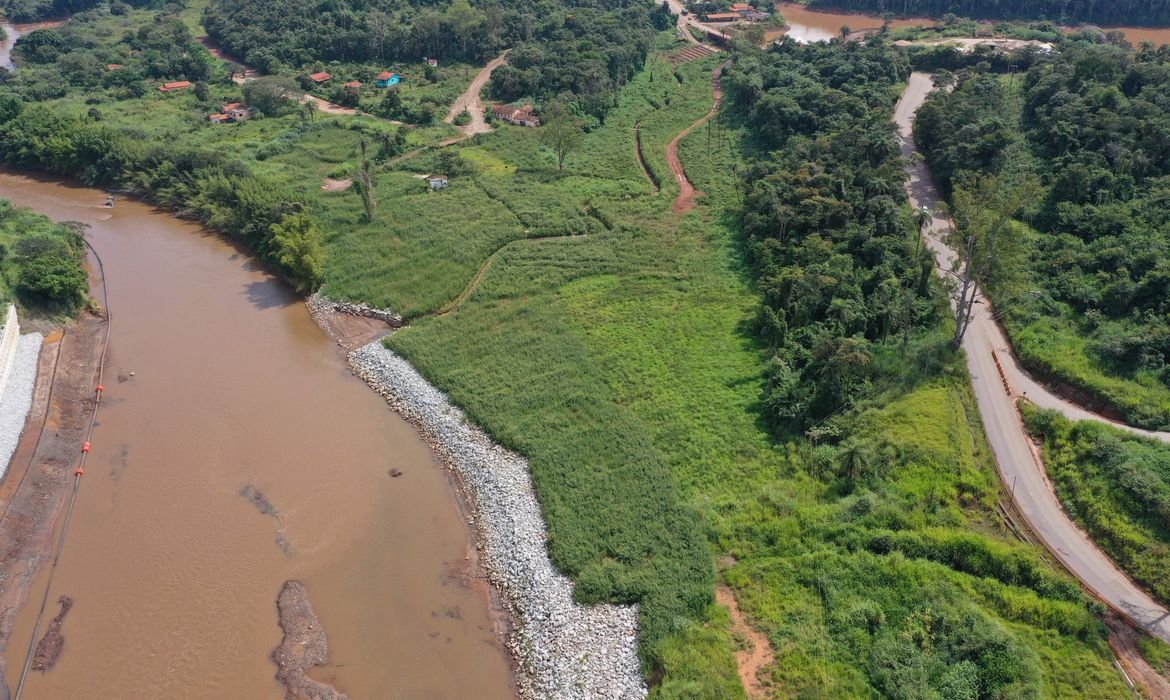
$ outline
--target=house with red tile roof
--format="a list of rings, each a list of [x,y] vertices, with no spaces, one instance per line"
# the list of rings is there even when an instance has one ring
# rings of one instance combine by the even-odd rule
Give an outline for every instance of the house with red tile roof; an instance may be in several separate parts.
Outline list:
[[[331,73],[325,72],[317,72],[309,75],[310,79],[314,82],[320,84],[329,81],[332,77]]]
[[[536,116],[532,105],[525,105],[518,108],[514,106],[504,105],[496,105],[492,107],[492,113],[495,118],[517,125],[532,127],[536,127],[540,126],[540,119]]]
[[[166,93],[183,90],[191,87],[192,83],[188,81],[177,81],[165,83],[157,88],[162,92]]]
[[[361,81],[353,80],[343,84],[343,87],[348,88],[360,88],[362,85]]]

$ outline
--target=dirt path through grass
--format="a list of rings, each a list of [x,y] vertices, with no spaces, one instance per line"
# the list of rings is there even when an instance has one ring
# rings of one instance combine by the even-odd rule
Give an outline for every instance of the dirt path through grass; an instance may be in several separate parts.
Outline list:
[[[481,97],[482,90],[490,78],[493,71],[505,62],[508,51],[504,51],[501,55],[489,62],[474,78],[465,92],[460,95],[453,103],[444,122],[450,124],[464,111],[468,112],[472,119],[468,124],[457,127],[467,136],[483,133],[489,133],[494,130],[486,123],[484,115],[484,107]]]
[[[697,193],[693,185],[686,176],[684,168],[678,156],[678,150],[681,140],[708,121],[717,113],[722,101],[721,75],[723,68],[729,64],[730,59],[712,70],[712,82],[713,104],[710,110],[702,117],[678,134],[667,147],[666,153],[669,165],[678,183],[680,191],[672,206],[672,210],[675,214],[682,215],[694,208],[694,200]]]
[[[716,602],[728,608],[731,616],[733,633],[747,643],[748,647],[736,650],[736,659],[739,676],[749,697],[755,699],[768,697],[768,689],[760,677],[760,672],[774,664],[775,660],[774,650],[769,639],[761,632],[750,626],[738,606],[734,593],[727,587],[720,585],[716,587]]]

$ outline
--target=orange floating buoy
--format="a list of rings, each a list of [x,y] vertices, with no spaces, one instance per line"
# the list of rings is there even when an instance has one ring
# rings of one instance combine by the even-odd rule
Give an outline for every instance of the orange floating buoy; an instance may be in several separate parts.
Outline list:
[[[84,454],[90,452],[91,448],[91,442],[87,441],[83,443],[81,450]]]
[[[83,476],[85,473],[84,467],[78,467],[75,471],[75,476]]]

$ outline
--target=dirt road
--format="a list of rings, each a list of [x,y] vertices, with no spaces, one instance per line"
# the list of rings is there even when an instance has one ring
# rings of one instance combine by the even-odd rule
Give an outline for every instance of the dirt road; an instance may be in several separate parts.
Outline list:
[[[313,103],[316,107],[318,112],[325,114],[349,116],[353,116],[359,114],[356,109],[344,107],[340,105],[319,98],[312,95],[306,94],[302,100],[307,103]]]
[[[672,206],[672,212],[680,215],[689,212],[694,206],[694,199],[697,193],[692,184],[686,176],[684,168],[678,156],[678,148],[681,140],[708,121],[717,113],[722,101],[721,74],[723,68],[730,62],[725,62],[713,69],[712,74],[713,106],[705,115],[678,134],[667,147],[666,153],[669,165],[674,174],[680,190]]]
[[[1073,406],[1034,383],[1025,382],[1001,330],[992,317],[985,296],[978,294],[985,303],[975,304],[976,312],[963,343],[980,413],[1004,484],[1011,491],[1016,508],[1047,548],[1088,588],[1126,619],[1164,640],[1170,641],[1170,612],[1129,579],[1064,512],[1028,439],[1016,408],[1017,392],[1026,388],[1029,400],[1058,409],[1075,419],[1103,419]],[[925,206],[936,212],[941,198],[924,163],[910,157],[917,151],[912,136],[912,118],[933,88],[929,74],[913,73],[895,111],[902,154],[908,161],[909,180],[907,186],[910,203],[915,209]],[[950,223],[936,216],[925,232],[925,239],[941,270],[950,270],[957,254],[943,241]],[[995,358],[1004,368],[1012,394],[1006,392]]]
[[[487,64],[474,78],[465,92],[454,101],[444,122],[450,124],[465,110],[470,114],[471,120],[468,124],[457,127],[467,136],[483,133],[489,133],[493,130],[486,122],[484,116],[484,107],[481,97],[482,90],[494,70],[504,63],[508,52],[505,52]]]

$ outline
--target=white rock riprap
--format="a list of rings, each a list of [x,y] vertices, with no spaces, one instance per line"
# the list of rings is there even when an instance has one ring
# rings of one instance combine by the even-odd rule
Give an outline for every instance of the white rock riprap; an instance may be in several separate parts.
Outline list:
[[[520,668],[520,697],[535,700],[619,700],[644,698],[648,692],[641,676],[637,650],[637,606],[579,605],[572,601],[572,582],[554,569],[547,551],[547,532],[525,459],[495,444],[484,432],[474,425],[406,361],[376,341],[349,354],[349,361],[355,372],[389,401],[394,409],[417,426],[463,482],[473,509],[484,565],[513,616],[514,625],[508,644]]]
[[[31,333],[20,337],[5,387],[0,397],[0,478],[5,474],[26,422],[27,415],[31,407],[37,371],[38,360],[43,339],[40,333]]]

